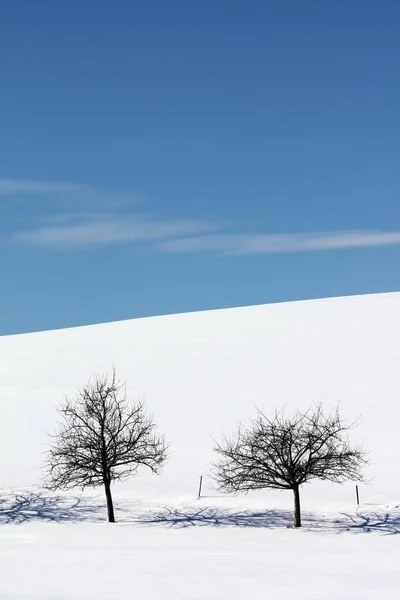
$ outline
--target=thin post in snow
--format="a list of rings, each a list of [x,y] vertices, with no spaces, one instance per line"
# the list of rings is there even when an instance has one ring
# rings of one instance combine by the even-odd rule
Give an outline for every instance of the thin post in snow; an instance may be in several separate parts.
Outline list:
[[[201,496],[202,486],[203,476],[201,474],[199,484],[198,496],[198,498],[199,500]]]
[[[358,507],[360,503],[359,500],[359,494],[358,485],[356,485],[356,497]]]

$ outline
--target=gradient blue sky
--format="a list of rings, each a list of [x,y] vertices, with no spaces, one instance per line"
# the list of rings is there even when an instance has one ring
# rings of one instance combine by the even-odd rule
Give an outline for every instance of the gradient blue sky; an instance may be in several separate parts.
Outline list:
[[[0,26],[0,269],[0,335],[160,314],[318,297],[399,290],[400,282],[400,3],[396,0],[286,0],[121,1],[7,0],[2,4]]]

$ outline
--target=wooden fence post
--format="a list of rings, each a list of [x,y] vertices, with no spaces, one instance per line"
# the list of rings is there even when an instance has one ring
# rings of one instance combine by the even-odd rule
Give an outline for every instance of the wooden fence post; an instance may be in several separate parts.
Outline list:
[[[199,500],[201,496],[202,486],[203,477],[201,474],[200,478],[198,494],[198,498]]]

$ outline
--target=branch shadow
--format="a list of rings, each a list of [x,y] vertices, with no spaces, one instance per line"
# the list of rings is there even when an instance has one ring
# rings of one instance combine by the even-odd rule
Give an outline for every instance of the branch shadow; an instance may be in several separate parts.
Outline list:
[[[137,523],[159,526],[168,526],[172,528],[199,527],[223,527],[268,528],[272,529],[285,527],[293,528],[293,512],[286,510],[242,511],[238,512],[214,507],[205,507],[200,509],[186,508],[173,508],[165,507],[159,511],[152,512],[138,520]],[[347,532],[358,533],[378,533],[391,535],[400,533],[400,514],[394,510],[393,512],[388,512],[365,514],[358,512],[353,515],[345,513],[341,513],[335,518],[313,513],[304,513],[302,520],[302,529],[320,532],[341,533]]]
[[[399,534],[400,532],[400,514],[395,512],[374,512],[370,514],[365,514],[358,512],[354,515],[343,513],[341,515],[341,519],[334,523],[344,531],[348,531],[368,533],[380,533],[388,535]]]
[[[236,510],[220,507],[184,507],[158,507],[150,511],[147,507],[130,502],[118,504],[118,511],[126,514],[127,518],[121,522],[141,525],[160,526],[175,528],[200,527],[227,527],[275,529],[292,528],[293,514],[291,510],[270,509],[266,510]],[[66,496],[49,494],[39,491],[23,491],[16,493],[9,493],[0,497],[0,524],[20,524],[34,521],[64,523],[69,522],[105,522],[106,518],[102,501],[81,496]],[[391,535],[400,534],[400,505],[388,505],[374,510],[360,509],[353,513],[341,513],[334,515],[327,515],[308,512],[303,514],[303,530],[325,533],[355,533]]]
[[[219,508],[211,507],[205,507],[200,509],[188,508],[175,508],[165,507],[159,511],[154,511],[136,521],[143,524],[158,525],[165,525],[178,528],[201,526],[205,526],[220,527],[224,526],[247,527],[277,528],[286,527],[293,521],[293,514],[289,511],[270,510],[253,512],[254,511],[245,511],[235,512]]]
[[[93,521],[102,521],[105,519],[99,515],[99,509],[98,505],[88,503],[85,498],[75,497],[67,497],[52,495],[46,495],[40,492],[19,492],[21,493],[9,494],[5,497],[0,498],[0,524],[20,524],[32,521],[58,522],[80,522],[88,520]]]

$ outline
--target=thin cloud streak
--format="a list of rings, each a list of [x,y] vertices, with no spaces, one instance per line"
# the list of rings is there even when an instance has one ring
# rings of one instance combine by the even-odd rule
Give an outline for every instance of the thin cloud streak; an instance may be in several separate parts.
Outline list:
[[[194,220],[159,221],[151,219],[104,215],[93,215],[80,221],[63,225],[52,225],[29,231],[17,232],[11,238],[17,244],[66,250],[126,243],[132,243],[149,242],[194,235],[215,231],[219,228],[218,224]]]
[[[24,198],[29,197],[33,201],[39,198],[43,200],[50,201],[54,204],[65,203],[72,205],[83,206],[101,207],[111,209],[118,207],[127,206],[135,204],[145,204],[148,200],[146,197],[136,194],[124,192],[124,193],[100,189],[88,184],[80,184],[65,182],[43,181],[4,179],[0,179],[0,199],[12,197],[17,198],[21,197]]]
[[[146,244],[156,252],[169,253],[210,253],[221,256],[246,256],[276,253],[299,252],[395,245],[400,244],[400,232],[353,231],[291,233],[287,234],[223,232],[224,227],[233,227],[234,223],[205,221],[196,219],[159,220],[141,215],[124,215],[116,208],[147,200],[139,197],[104,192],[89,185],[58,182],[0,179],[0,196],[24,194],[36,196],[42,194],[53,199],[62,198],[74,203],[80,210],[51,215],[42,218],[42,225],[38,228],[14,233],[7,239],[15,244],[63,250],[69,250],[118,244],[137,243]],[[82,212],[82,206],[92,206],[90,213]],[[103,208],[107,212],[98,212]]]
[[[157,243],[156,247],[158,251],[173,253],[184,253],[207,252],[219,255],[232,256],[245,256],[278,253],[342,249],[396,245],[400,244],[400,232],[358,231],[340,231],[338,232],[318,232],[286,234],[227,234],[205,235],[168,240]]]
[[[25,194],[45,194],[49,193],[60,194],[74,192],[87,192],[93,189],[89,186],[70,183],[42,181],[19,180],[7,179],[0,179],[0,195]]]

